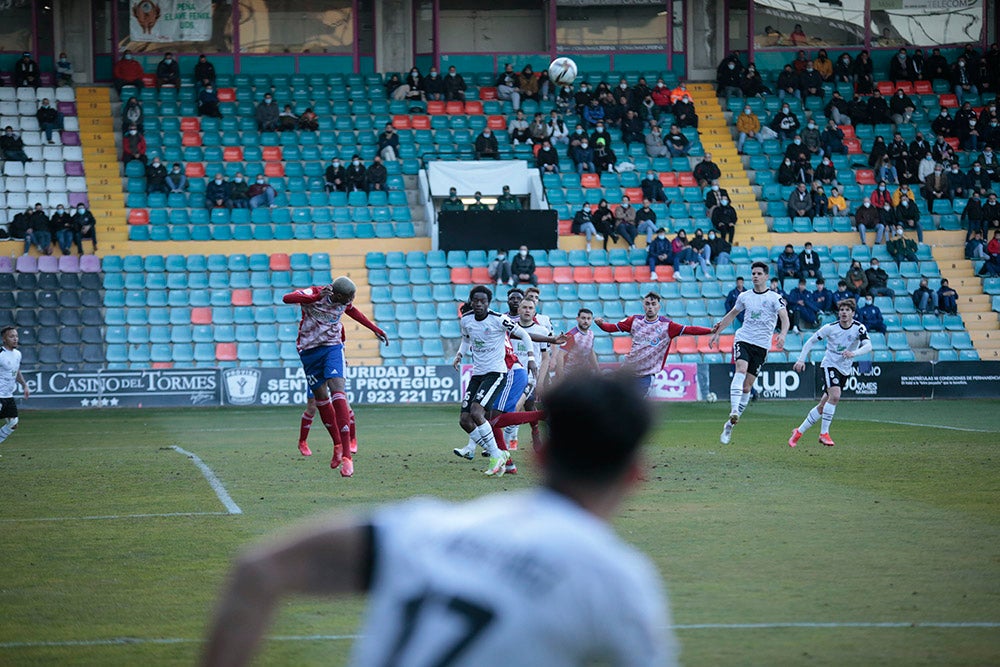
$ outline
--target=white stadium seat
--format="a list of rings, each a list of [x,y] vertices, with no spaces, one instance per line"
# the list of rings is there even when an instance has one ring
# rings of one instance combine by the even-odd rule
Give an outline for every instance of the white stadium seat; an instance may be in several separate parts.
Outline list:
[[[64,117],[64,130],[69,131],[79,131],[80,127],[78,117],[74,116]]]
[[[37,162],[29,162],[24,165],[24,175],[29,176],[44,176],[44,166],[41,161]]]
[[[7,87],[0,87],[0,101],[11,101],[16,100],[16,89]]]
[[[26,145],[24,149],[25,154],[34,161],[42,161],[42,149],[41,145]]]
[[[7,205],[9,209],[13,209],[16,211],[23,211],[27,206],[27,197],[23,191],[16,192],[8,191],[7,196]]]
[[[67,189],[66,177],[51,176],[46,178],[46,184],[45,189],[49,192],[65,192]]]
[[[56,206],[60,205],[60,204],[67,208],[69,207],[68,196],[66,192],[50,192],[48,195],[48,206],[54,210]]]
[[[13,127],[19,125],[18,112],[18,106],[16,101],[0,101],[0,116],[6,117],[4,127],[8,126],[8,125]],[[4,88],[0,88],[0,91],[7,90]]]
[[[44,164],[44,172],[46,176],[65,176],[65,163],[60,159],[45,159],[42,164]],[[54,148],[58,151],[59,147],[45,147],[48,148]]]
[[[37,131],[30,132],[26,131],[21,133],[21,139],[26,146],[39,146],[42,144],[43,140],[41,133]]]
[[[43,159],[46,161],[63,162],[62,147],[57,145],[48,145],[42,147]]]
[[[25,172],[25,167],[23,163],[15,160],[6,160],[3,165],[3,172],[5,176],[24,176]],[[17,187],[9,182],[9,178],[7,184],[7,189],[14,189]],[[20,189],[23,189],[23,183],[22,181]]]
[[[36,203],[42,203],[45,207],[47,204],[49,195],[46,191],[43,190],[39,191],[28,191],[26,195],[28,200],[29,205],[33,205]]]
[[[33,103],[36,101],[36,93],[34,89],[30,87],[25,86],[23,87],[17,88],[16,98],[20,101],[29,101]]]
[[[73,176],[71,177],[67,177],[66,189],[71,192],[87,192],[86,180],[85,177],[77,176]]]
[[[67,146],[63,147],[63,153],[62,151],[63,160],[70,161],[83,161],[82,146]]]
[[[28,101],[22,100],[17,102],[18,108],[18,114],[23,117],[30,116],[34,116],[37,111],[37,104],[33,101]]]
[[[76,99],[74,89],[69,87],[60,87],[55,92],[55,97],[57,101],[74,102]]]
[[[22,116],[20,119],[20,131],[39,131],[40,129],[39,124],[36,117],[32,116]]]
[[[50,103],[54,102],[55,93],[55,89],[52,87],[39,87],[36,91],[36,97],[39,102],[43,99],[49,99]]]

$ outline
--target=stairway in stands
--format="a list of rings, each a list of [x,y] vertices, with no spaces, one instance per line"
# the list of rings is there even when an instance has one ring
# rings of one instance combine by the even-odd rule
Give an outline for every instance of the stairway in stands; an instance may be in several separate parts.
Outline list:
[[[687,87],[695,104],[699,120],[699,133],[706,153],[711,153],[714,162],[719,165],[722,175],[719,185],[728,190],[732,205],[740,215],[733,245],[771,245],[770,235],[761,209],[737,150],[735,141],[727,125],[724,111],[712,85],[707,83],[690,83]]]
[[[80,127],[80,135],[84,158],[84,164],[90,207],[97,224],[96,228],[100,254],[126,254],[128,234],[117,151],[115,145],[114,124],[108,87],[82,87],[76,90]]]
[[[965,232],[955,233],[956,244],[933,246],[932,251],[944,277],[948,278],[950,286],[959,293],[958,309],[971,339],[981,360],[1000,360],[1000,321],[997,313],[992,310],[990,297],[984,293],[982,279],[975,274],[973,263],[964,258],[964,246],[959,243]]]

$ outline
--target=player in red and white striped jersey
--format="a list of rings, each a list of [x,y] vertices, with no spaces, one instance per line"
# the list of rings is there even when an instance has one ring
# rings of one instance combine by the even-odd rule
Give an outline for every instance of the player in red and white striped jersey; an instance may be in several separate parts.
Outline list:
[[[567,374],[586,371],[597,372],[599,367],[594,347],[594,334],[591,328],[594,319],[592,310],[582,307],[578,312],[576,320],[578,325],[569,330],[565,335],[567,341],[556,353],[556,377],[560,378]]]

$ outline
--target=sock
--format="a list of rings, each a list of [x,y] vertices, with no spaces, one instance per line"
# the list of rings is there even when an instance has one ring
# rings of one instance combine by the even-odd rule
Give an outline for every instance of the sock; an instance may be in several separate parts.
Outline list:
[[[356,443],[356,422],[354,410],[350,408],[349,421],[349,435],[351,442]]]
[[[740,399],[739,412],[741,416],[750,402],[752,396],[752,392],[744,392]]]
[[[731,408],[731,414],[740,414],[740,405],[743,395],[743,385],[745,381],[745,373],[734,373],[730,388]]]
[[[813,407],[808,414],[798,429],[801,433],[805,433],[812,426],[817,422],[820,421],[821,415],[817,408],[818,407]]]
[[[308,437],[314,417],[307,412],[304,412],[301,418],[299,441],[303,442],[307,441]]]
[[[503,428],[503,432],[505,440],[509,442],[517,439],[519,434],[518,432],[519,430],[517,425],[511,425]]]
[[[328,431],[335,445],[339,447],[342,443],[340,436],[340,430],[337,425],[337,417],[330,399],[316,402],[316,408],[322,422]]]
[[[468,451],[475,453],[476,449],[476,443],[473,435],[469,434],[468,442],[467,443],[463,450]]]
[[[14,431],[9,426],[5,424],[4,426],[0,427],[0,443],[4,442],[12,433]]]
[[[490,427],[492,435],[498,449],[505,451],[508,451],[507,442],[504,433],[506,427],[497,426],[492,421],[487,423]]]
[[[829,403],[826,403],[823,408],[821,420],[821,435],[829,433],[830,426],[836,410],[836,406]]]
[[[485,422],[475,428],[471,435],[480,447],[481,447],[492,457],[496,457],[501,454],[493,434],[491,426],[489,422]]]
[[[344,393],[339,392],[332,394],[331,399],[340,433],[340,441],[346,445],[349,445],[350,429],[350,409]],[[349,446],[345,446],[343,453],[344,458],[352,458]]]

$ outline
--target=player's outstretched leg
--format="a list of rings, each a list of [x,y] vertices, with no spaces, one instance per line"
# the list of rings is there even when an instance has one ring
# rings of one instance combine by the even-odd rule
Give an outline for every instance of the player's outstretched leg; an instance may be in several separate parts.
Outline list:
[[[336,421],[339,427],[339,433],[342,446],[343,464],[340,471],[342,477],[350,477],[354,474],[354,469],[349,440],[350,436],[350,409],[347,402],[346,395],[342,392],[336,392],[331,395],[331,401],[336,417]]]
[[[789,447],[795,447],[804,433],[810,429],[814,424],[820,420],[821,416],[819,410],[820,406],[815,406],[810,411],[800,426],[793,431],[788,443]]]
[[[352,408],[350,408],[349,421],[349,432],[350,444],[349,448],[351,453],[357,453],[358,449],[356,434],[356,421],[355,414]]]
[[[332,469],[337,469],[341,464],[343,456],[342,442],[340,436],[340,430],[338,426],[335,412],[330,398],[316,400],[316,406],[322,422],[330,435],[334,445],[333,453],[330,464]]]
[[[828,402],[823,407],[821,421],[820,435],[818,441],[825,446],[834,446],[835,443],[829,433],[830,426],[832,422],[836,408],[835,404]]]
[[[0,443],[4,442],[17,428],[18,418],[15,417],[7,419],[5,424],[0,429]]]
[[[311,456],[312,454],[307,442],[308,437],[314,418],[315,407],[309,406],[303,414],[301,418],[298,448],[300,452],[303,456]]]

